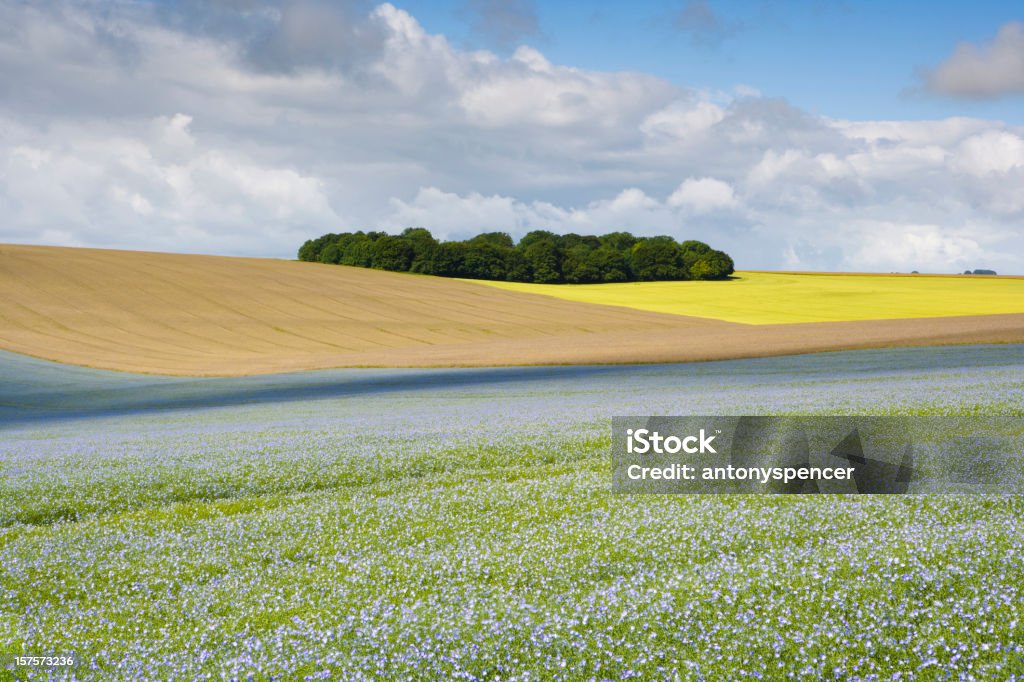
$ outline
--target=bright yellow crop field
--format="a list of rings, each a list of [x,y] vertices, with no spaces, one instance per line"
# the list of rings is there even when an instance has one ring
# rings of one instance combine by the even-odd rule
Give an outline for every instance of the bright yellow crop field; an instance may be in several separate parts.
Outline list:
[[[545,285],[498,282],[480,282],[503,289],[547,295],[572,301],[620,306],[649,311],[701,317],[748,324],[769,324],[962,316],[1024,312],[1024,278],[961,276],[935,276],[738,272],[735,279],[727,282],[646,282],[588,285]]]

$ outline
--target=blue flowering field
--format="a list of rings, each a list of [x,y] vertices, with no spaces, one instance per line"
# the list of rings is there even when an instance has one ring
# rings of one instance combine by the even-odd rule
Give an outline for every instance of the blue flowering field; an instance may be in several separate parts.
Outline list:
[[[36,679],[345,679],[593,680],[850,679],[871,680],[1024,679],[1024,498],[1017,496],[628,496],[609,493],[611,417],[635,414],[1024,414],[1024,346],[967,346],[867,351],[685,365],[427,370],[340,370],[236,379],[188,379],[109,373],[0,354],[0,654],[76,654],[80,666],[67,673],[27,668],[18,674]]]

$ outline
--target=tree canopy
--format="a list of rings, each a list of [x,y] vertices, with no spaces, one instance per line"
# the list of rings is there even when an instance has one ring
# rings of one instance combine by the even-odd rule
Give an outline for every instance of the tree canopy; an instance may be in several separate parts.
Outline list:
[[[483,233],[464,241],[437,241],[425,227],[409,227],[399,235],[377,232],[331,233],[306,241],[298,250],[299,260],[450,277],[540,283],[595,283],[668,280],[718,280],[726,278],[734,272],[734,263],[729,255],[694,239],[680,242],[669,236],[637,237],[627,232],[615,232],[599,236],[572,234],[559,235],[543,230],[532,231],[516,242],[505,232]]]

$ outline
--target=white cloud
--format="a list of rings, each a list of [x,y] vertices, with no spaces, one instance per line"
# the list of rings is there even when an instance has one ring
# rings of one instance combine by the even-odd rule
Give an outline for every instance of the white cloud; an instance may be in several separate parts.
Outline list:
[[[487,127],[507,127],[517,125],[559,127],[586,125],[604,128],[621,125],[642,114],[644,108],[667,98],[675,90],[666,83],[641,74],[595,72],[553,65],[538,51],[525,46],[517,49],[508,62],[492,62],[474,79],[463,82],[459,102],[470,122]]]
[[[995,97],[1003,95],[1024,93],[1024,24],[1017,22],[1008,22],[1001,27],[993,41],[981,47],[968,43],[962,43],[957,46],[951,56],[927,75],[927,84],[932,90],[946,95],[972,97]]]
[[[700,213],[731,207],[737,204],[736,198],[732,187],[728,183],[712,178],[688,178],[672,194],[667,201],[669,205],[675,207],[685,207]]]
[[[658,207],[659,203],[654,199],[648,196],[640,188],[628,188],[619,193],[614,199],[607,203],[608,209],[613,212],[626,212],[640,210],[647,210]]]
[[[799,165],[805,165],[809,160],[808,156],[799,150],[789,149],[780,152],[769,148],[764,153],[762,157],[749,171],[748,178],[751,184],[757,186],[770,186],[783,175],[789,173]]]
[[[909,264],[922,271],[945,271],[980,267],[987,255],[974,234],[943,230],[939,225],[870,221],[854,225],[847,238],[851,243],[844,261],[853,270],[883,271],[888,269],[905,270]]]
[[[0,240],[287,256],[306,238],[330,231],[423,225],[442,237],[461,237],[479,230],[506,230],[517,236],[533,228],[596,233],[619,230],[701,239],[732,253],[741,267],[925,269],[944,271],[986,266],[1024,273],[1024,130],[995,121],[957,117],[939,121],[844,121],[815,116],[741,85],[732,94],[696,92],[650,75],[589,70],[553,62],[534,47],[520,47],[509,57],[455,48],[444,36],[430,34],[408,13],[386,3],[361,16],[342,5],[295,3],[288,12],[238,12],[220,3],[228,29],[213,31],[211,22],[166,21],[147,4],[122,4],[100,13],[91,5],[26,5],[0,3],[0,72],[12,94],[0,98]],[[870,247],[885,243],[884,258]],[[345,36],[345,46],[324,37]]]
[[[310,222],[323,224],[337,218],[323,192],[323,181],[290,169],[260,165],[232,151],[204,145],[187,130],[192,118],[180,114],[155,120],[134,134],[100,128],[60,127],[37,142],[50,148],[18,146],[8,152],[0,167],[0,179],[9,202],[9,219],[47,243],[159,248],[178,251],[229,250],[242,253],[265,253],[268,247],[290,250]]]
[[[677,101],[647,116],[640,125],[640,130],[650,137],[686,140],[705,131],[722,120],[725,116],[723,109],[711,102],[701,101],[693,103],[686,101]]]
[[[1024,138],[1006,131],[987,131],[980,134],[971,136],[960,143],[956,150],[952,165],[955,169],[978,176],[982,176],[994,173],[1005,173],[1015,168],[1024,168]]]
[[[682,236],[682,223],[671,207],[635,188],[626,189],[613,196],[595,200],[583,205],[564,207],[541,201],[524,202],[508,196],[495,195],[487,196],[475,193],[462,196],[429,187],[419,189],[413,201],[391,200],[391,213],[382,224],[393,229],[413,225],[425,225],[442,221],[446,227],[444,234],[460,236],[486,229],[520,234],[537,229],[547,229],[565,232],[603,233],[628,228],[639,234],[673,233]]]
[[[900,121],[884,120],[857,121],[837,120],[832,122],[833,127],[851,140],[868,142],[874,145],[911,145],[915,146],[930,145],[949,146],[970,135],[992,129],[996,124],[987,120],[959,117],[952,117],[947,119],[927,121]]]
[[[540,202],[526,204],[511,197],[497,195],[487,196],[475,193],[463,197],[456,194],[442,191],[435,187],[420,188],[413,200],[407,202],[396,198],[391,200],[391,212],[384,221],[385,226],[397,230],[406,226],[445,225],[445,233],[452,235],[470,235],[481,230],[522,233],[550,221],[565,222],[568,218],[568,212],[551,205]]]

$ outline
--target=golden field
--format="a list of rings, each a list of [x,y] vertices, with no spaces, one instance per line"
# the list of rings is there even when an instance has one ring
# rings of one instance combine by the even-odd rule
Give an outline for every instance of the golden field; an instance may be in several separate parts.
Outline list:
[[[569,300],[533,293],[531,287],[510,287],[416,275],[289,261],[0,244],[0,349],[61,362],[117,370],[175,375],[224,376],[351,366],[399,367],[682,362],[903,345],[1024,342],[1024,314],[1007,314],[879,320],[817,321],[776,324],[769,317],[755,318],[757,308],[748,300],[759,278],[750,281],[673,283],[665,289],[682,303],[648,311],[623,306],[627,298],[608,299],[601,286],[564,287],[565,295],[596,296],[598,302]],[[785,298],[808,300],[820,317],[833,307],[849,316],[871,303],[862,289],[857,307],[840,307],[841,295],[814,305],[816,285],[828,277],[794,276],[779,292],[774,311],[794,306]],[[922,278],[921,283],[937,282],[936,298],[961,301],[946,288],[987,286],[988,281],[998,284],[981,304],[1014,308],[1001,287],[1021,287],[1021,281]],[[925,310],[920,302],[899,313]],[[702,297],[716,302],[698,305]]]
[[[640,282],[577,286],[487,282],[491,286],[511,291],[541,294],[569,301],[617,306],[662,313],[694,316],[755,325],[860,320],[877,320],[1024,313],[1024,278],[954,275],[946,276],[918,275],[738,272],[733,280],[726,282]]]

